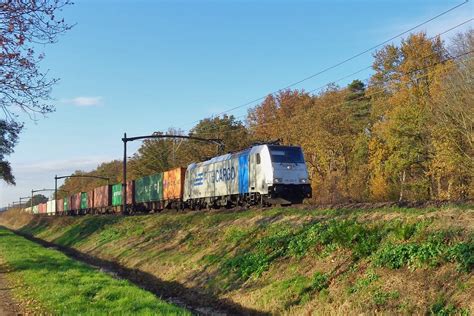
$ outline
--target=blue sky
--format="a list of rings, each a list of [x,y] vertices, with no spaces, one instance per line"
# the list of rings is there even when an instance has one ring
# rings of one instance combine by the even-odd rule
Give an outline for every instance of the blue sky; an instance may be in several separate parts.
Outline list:
[[[267,0],[259,1],[161,1],[77,0],[75,5],[69,7],[62,13],[68,22],[77,24],[54,45],[42,48],[47,55],[41,67],[49,70],[50,76],[61,78],[52,94],[57,111],[35,123],[26,119],[26,125],[14,154],[9,157],[17,180],[17,186],[0,185],[0,207],[29,194],[33,189],[54,187],[54,174],[65,175],[79,169],[91,170],[101,162],[121,158],[122,152],[121,136],[126,132],[131,136],[167,130],[170,126],[189,130],[192,122],[255,99],[319,71],[387,39],[463,1],[424,1],[395,0],[361,1],[271,1]],[[369,65],[372,61],[371,54],[366,54],[350,62],[294,87],[311,90]],[[420,28],[429,34],[434,35],[473,17],[474,4],[470,3]],[[353,78],[366,79],[371,73],[366,70]],[[240,116],[246,113],[247,107],[228,113]],[[129,146],[131,154],[141,144],[135,143]],[[443,38],[448,38],[456,32],[450,32]]]

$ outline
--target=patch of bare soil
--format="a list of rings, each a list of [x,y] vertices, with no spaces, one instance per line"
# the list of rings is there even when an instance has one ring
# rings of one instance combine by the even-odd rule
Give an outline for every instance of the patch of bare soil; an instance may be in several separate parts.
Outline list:
[[[11,292],[12,288],[7,280],[5,275],[9,272],[7,268],[2,262],[0,258],[0,315],[5,316],[18,315],[22,314],[20,305],[13,299]]]

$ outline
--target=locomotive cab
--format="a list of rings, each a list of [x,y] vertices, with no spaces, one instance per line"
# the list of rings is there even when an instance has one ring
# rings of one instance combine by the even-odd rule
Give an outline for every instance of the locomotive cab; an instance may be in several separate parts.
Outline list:
[[[250,158],[250,187],[250,191],[258,192],[264,196],[269,203],[274,204],[281,204],[300,203],[306,198],[310,198],[312,193],[303,153],[300,147],[294,146],[268,145],[260,145],[252,148]]]

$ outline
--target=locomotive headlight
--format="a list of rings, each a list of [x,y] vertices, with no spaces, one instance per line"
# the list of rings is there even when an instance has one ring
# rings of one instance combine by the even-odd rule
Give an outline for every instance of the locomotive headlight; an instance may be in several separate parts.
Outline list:
[[[274,178],[274,183],[281,183],[282,182],[282,178]]]
[[[308,179],[304,178],[301,178],[300,181],[302,183],[308,183]]]

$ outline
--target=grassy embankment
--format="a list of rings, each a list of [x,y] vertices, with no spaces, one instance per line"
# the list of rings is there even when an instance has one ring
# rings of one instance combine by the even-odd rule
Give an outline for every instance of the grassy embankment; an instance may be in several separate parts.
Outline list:
[[[474,312],[474,209],[470,206],[419,209],[389,208],[370,210],[301,210],[289,208],[235,212],[173,213],[127,217],[93,216],[70,218],[33,218],[29,215],[0,217],[0,223],[49,241],[104,259],[118,262],[124,266],[139,269],[166,281],[172,281],[215,297],[229,299],[245,307],[267,312],[291,314],[330,312],[344,314],[358,312],[465,314]]]
[[[22,302],[27,305],[26,309],[35,314],[61,314],[76,315],[80,314],[95,315],[99,314],[182,315],[191,315],[185,310],[167,303],[144,291],[126,281],[115,279],[90,267],[69,258],[56,250],[48,249],[14,234],[4,228],[0,228],[0,260],[3,264],[0,267],[10,281],[15,283],[13,294]]]

